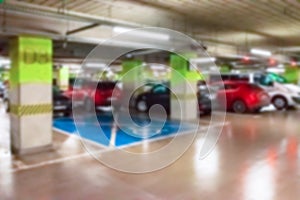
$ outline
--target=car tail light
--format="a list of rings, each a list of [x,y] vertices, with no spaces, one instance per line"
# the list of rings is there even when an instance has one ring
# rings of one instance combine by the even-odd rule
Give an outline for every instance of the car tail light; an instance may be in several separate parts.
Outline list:
[[[101,96],[102,96],[100,92],[96,91],[94,94],[95,103],[96,102],[102,101],[100,100],[102,99]]]

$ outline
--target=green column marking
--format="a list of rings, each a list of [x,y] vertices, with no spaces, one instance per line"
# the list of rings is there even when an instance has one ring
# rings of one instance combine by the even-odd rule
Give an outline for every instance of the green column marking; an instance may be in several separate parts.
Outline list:
[[[140,60],[127,60],[122,62],[122,73],[120,74],[120,78],[121,78],[123,82],[132,83],[139,81],[142,75],[142,61]]]
[[[283,75],[283,76],[287,81],[289,83],[297,83],[298,81],[298,74],[299,72],[298,67],[290,66],[286,66],[285,71]]]
[[[187,54],[182,54],[180,55],[176,54],[172,54],[170,60],[170,67],[177,71],[176,72],[172,72],[171,78],[172,82],[176,84],[181,82],[184,81],[196,81],[201,80],[204,78],[203,77],[199,72],[194,69],[190,65],[189,59],[194,58],[195,58],[198,56],[194,53],[185,53]]]
[[[60,89],[65,90],[68,88],[69,82],[69,68],[65,66],[64,66],[60,68],[58,72],[59,85]]]
[[[123,61],[122,64],[122,69],[123,67],[122,71],[122,75],[123,75],[135,67],[140,66],[142,65],[142,61],[140,60],[125,60],[127,61]]]
[[[10,57],[12,62],[10,72],[10,86],[14,87],[20,84],[33,83],[39,83],[52,84],[52,40],[47,38],[39,38],[27,36],[19,36],[11,41],[10,46]]]

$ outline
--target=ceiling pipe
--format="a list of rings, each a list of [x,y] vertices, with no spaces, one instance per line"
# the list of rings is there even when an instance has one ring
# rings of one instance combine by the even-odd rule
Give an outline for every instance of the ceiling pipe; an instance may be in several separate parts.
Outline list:
[[[89,25],[76,29],[69,31],[67,31],[66,35],[69,35],[84,31],[86,30],[100,26],[102,24],[96,23],[92,23],[94,24]]]
[[[58,12],[58,10],[57,9],[39,5],[23,2],[12,0],[11,0],[6,3],[5,8],[6,11],[9,12],[11,11],[25,13],[38,16],[39,17],[43,16],[47,17],[56,18],[62,20],[70,20],[82,22],[93,23],[97,23],[105,25],[111,25],[126,26],[136,28],[144,27],[144,25],[136,23],[133,23],[121,20],[113,19],[105,17],[86,14],[68,10],[67,12]],[[1,8],[0,9],[2,11],[5,9]]]

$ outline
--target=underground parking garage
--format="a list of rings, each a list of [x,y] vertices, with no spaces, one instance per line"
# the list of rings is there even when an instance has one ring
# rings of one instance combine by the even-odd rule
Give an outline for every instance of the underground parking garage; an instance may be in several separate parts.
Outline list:
[[[118,0],[114,1],[100,0],[55,0],[51,1],[31,0],[0,0],[0,199],[203,199],[288,200],[297,199],[300,194],[299,163],[300,72],[299,1],[221,1],[169,0],[165,1],[147,0]]]

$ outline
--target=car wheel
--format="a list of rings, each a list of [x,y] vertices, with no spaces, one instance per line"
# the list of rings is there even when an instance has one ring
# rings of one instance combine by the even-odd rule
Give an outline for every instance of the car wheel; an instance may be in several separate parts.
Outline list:
[[[146,101],[142,100],[139,100],[136,105],[136,109],[141,112],[146,112],[148,108],[147,105]]]
[[[233,103],[232,107],[234,112],[237,113],[245,113],[247,111],[247,107],[245,103],[241,100],[237,100]]]
[[[287,102],[285,98],[280,96],[276,97],[275,96],[272,100],[272,104],[274,105],[277,110],[281,110],[287,108]]]
[[[86,100],[85,98],[84,105],[85,110],[89,112],[92,111],[92,110],[94,106],[94,104],[92,100],[87,98]]]

